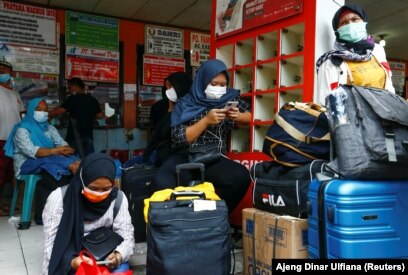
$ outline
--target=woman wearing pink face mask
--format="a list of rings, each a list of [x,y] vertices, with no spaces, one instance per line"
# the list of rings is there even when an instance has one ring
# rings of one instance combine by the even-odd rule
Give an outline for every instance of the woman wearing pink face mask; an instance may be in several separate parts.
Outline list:
[[[101,227],[110,227],[125,240],[105,259],[111,262],[109,266],[113,268],[120,266],[122,262],[126,262],[133,253],[134,245],[134,233],[130,215],[128,211],[128,202],[125,195],[114,185],[116,168],[114,160],[110,156],[100,153],[94,153],[87,156],[81,163],[76,174],[72,179],[64,195],[60,187],[50,194],[43,212],[45,248],[42,274],[73,274],[83,260],[78,256],[83,247],[83,236]],[[116,216],[114,216],[114,204],[119,194],[123,198]],[[84,260],[91,264],[90,259],[85,257]]]

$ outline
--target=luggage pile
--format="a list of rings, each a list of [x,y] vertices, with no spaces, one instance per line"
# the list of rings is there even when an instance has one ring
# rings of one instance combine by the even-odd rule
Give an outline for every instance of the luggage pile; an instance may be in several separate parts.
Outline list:
[[[307,234],[308,223],[306,219],[308,215],[307,195],[310,182],[314,174],[322,171],[324,164],[328,162],[330,155],[330,136],[329,127],[324,107],[313,103],[306,103],[292,102],[284,105],[275,116],[275,120],[268,130],[264,141],[263,152],[270,156],[273,160],[257,163],[251,167],[251,178],[254,183],[253,196],[253,204],[255,208],[248,208],[243,210],[243,230],[244,270],[249,270],[250,274],[268,273],[272,268],[271,264],[272,259],[293,258],[303,259],[308,257]],[[261,242],[255,240],[267,240]]]
[[[327,98],[328,115],[334,147],[334,155],[331,162],[327,165],[329,172],[324,173],[319,180],[313,180],[309,188],[308,199],[310,206],[308,224],[309,258],[408,258],[408,240],[406,233],[408,226],[408,173],[406,168],[408,163],[408,104],[403,98],[384,90],[372,88],[344,85],[333,91]]]
[[[306,204],[308,187],[314,173],[320,172],[325,164],[330,158],[330,137],[329,124],[325,114],[326,108],[314,103],[307,103],[291,102],[282,106],[275,116],[275,120],[268,130],[263,145],[263,152],[271,157],[273,161],[266,161],[255,164],[251,169],[251,177],[254,183],[253,196],[253,203],[255,208],[280,215],[287,215],[299,218],[307,218],[307,209]]]

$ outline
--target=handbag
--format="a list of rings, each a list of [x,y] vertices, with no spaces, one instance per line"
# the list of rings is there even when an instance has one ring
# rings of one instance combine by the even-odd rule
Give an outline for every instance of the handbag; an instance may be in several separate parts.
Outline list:
[[[220,159],[222,155],[218,147],[218,143],[208,143],[210,144],[199,145],[201,146],[192,147],[188,149],[188,156],[189,162],[194,163],[202,163],[206,165],[208,165],[212,164],[216,162]]]
[[[300,218],[307,218],[308,214],[307,203],[307,194],[309,189],[309,185],[315,174],[323,171],[325,166],[326,161],[316,160],[308,164],[294,168],[285,166],[273,161],[266,161],[255,164],[251,168],[251,176],[254,182],[253,197],[253,203],[255,208],[280,215],[288,215]]]
[[[85,251],[81,251],[79,255],[82,260],[84,254],[89,257],[92,261],[92,265],[87,263],[88,262],[82,261],[78,268],[76,272],[76,275],[108,275],[112,274],[119,275],[131,275],[133,274],[132,270],[123,271],[119,272],[115,272],[115,271],[111,272],[109,268],[103,265],[98,265],[94,257]]]
[[[97,260],[102,260],[106,258],[116,247],[122,243],[124,239],[120,235],[113,231],[113,229],[106,227],[102,227],[95,230],[86,236],[84,238],[83,247]]]

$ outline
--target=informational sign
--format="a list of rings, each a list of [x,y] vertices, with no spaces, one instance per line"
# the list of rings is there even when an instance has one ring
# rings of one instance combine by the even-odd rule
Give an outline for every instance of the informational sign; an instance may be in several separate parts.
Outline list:
[[[164,79],[168,77],[171,73],[182,71],[180,72],[185,72],[185,60],[181,58],[171,58],[158,56],[148,55],[144,55],[143,60],[143,85],[163,86]]]
[[[46,49],[36,48],[17,46],[13,46],[4,44],[2,46],[0,43],[0,55],[4,56],[13,66],[13,71],[32,72],[47,74],[59,74],[59,65],[60,57],[59,50]]]
[[[28,101],[33,98],[38,97],[46,97],[46,99],[49,109],[53,109],[59,105],[58,86],[58,82],[59,78],[58,75],[41,74],[37,73],[21,72],[16,72],[15,79],[15,90],[18,91],[26,107]]]
[[[139,86],[138,90],[137,107],[137,127],[141,129],[147,129],[149,125],[150,110],[152,105],[156,102],[161,99],[161,86],[163,85],[163,81],[159,87],[149,86]]]
[[[66,46],[65,78],[69,79],[73,77],[78,77],[84,80],[102,82],[110,82],[119,83],[119,52],[81,47],[73,46]]]
[[[145,25],[145,53],[155,55],[162,55],[174,57],[183,57],[184,46],[183,41],[184,41],[183,30],[178,29],[159,27],[160,26]]]
[[[126,84],[125,82],[124,87],[124,101],[133,101],[135,100],[136,88],[136,84]]]
[[[50,48],[55,49],[57,40],[56,37],[56,10],[4,1],[0,1],[0,43],[27,46],[31,47]]]
[[[201,33],[191,32],[190,38],[191,38],[190,44],[191,46],[191,66],[199,66],[205,61],[209,59],[210,51],[210,35]]]
[[[67,45],[75,45],[87,47],[118,51],[119,49],[119,34],[118,19],[85,14],[66,11],[66,28],[65,37]]]
[[[263,0],[236,0],[232,1],[228,0],[217,0],[216,13],[216,38],[228,34],[235,34],[240,32],[246,30],[279,20],[303,12],[303,0],[275,0],[271,1]]]
[[[394,87],[396,91],[399,95],[403,96],[404,92],[404,87],[406,79],[406,74],[405,76],[406,68],[406,63],[404,62],[400,62],[390,61],[389,63],[392,73],[392,82]]]

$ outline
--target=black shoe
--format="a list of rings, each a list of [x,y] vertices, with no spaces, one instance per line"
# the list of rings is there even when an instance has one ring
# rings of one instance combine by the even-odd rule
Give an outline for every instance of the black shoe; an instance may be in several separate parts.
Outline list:
[[[18,229],[21,230],[26,230],[30,228],[31,222],[20,222],[18,226]]]

